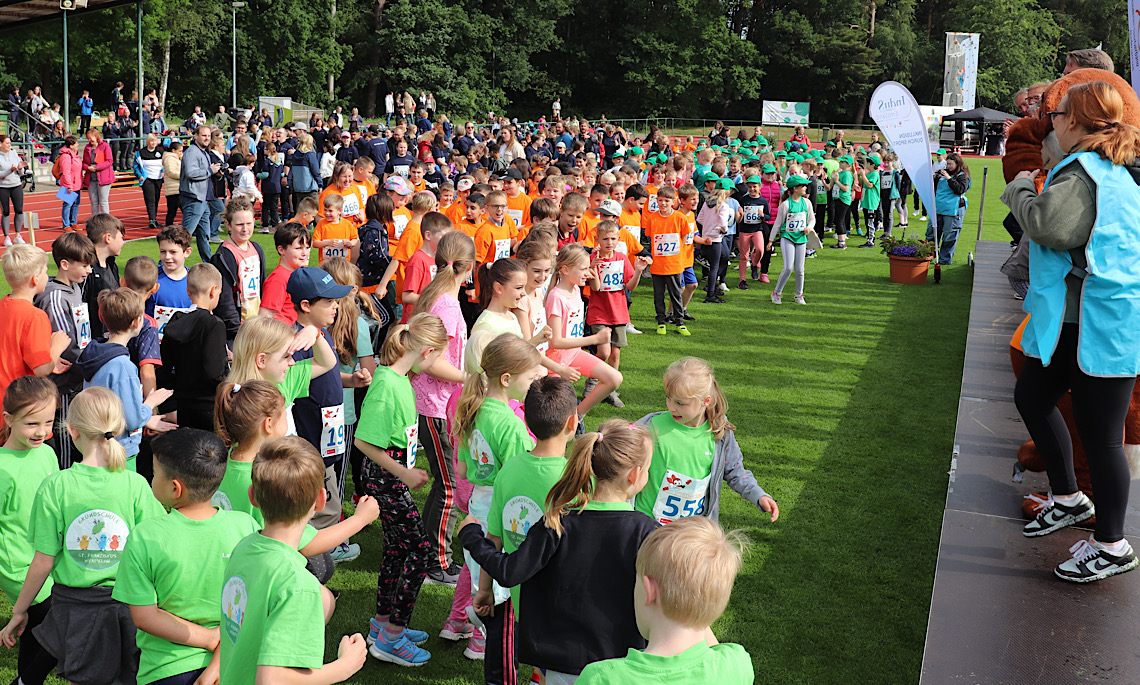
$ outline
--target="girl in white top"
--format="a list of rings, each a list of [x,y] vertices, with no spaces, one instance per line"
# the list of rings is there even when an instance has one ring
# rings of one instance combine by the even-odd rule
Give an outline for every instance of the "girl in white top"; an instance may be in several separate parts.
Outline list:
[[[481,362],[483,349],[500,334],[509,333],[524,339],[537,347],[549,341],[552,334],[550,327],[544,324],[528,338],[524,334],[521,322],[514,313],[520,301],[525,298],[527,280],[527,266],[518,259],[507,257],[481,267],[479,273],[480,304],[483,310],[472,328],[465,351],[465,370],[469,373],[482,373]],[[553,362],[543,355],[547,368],[554,366]]]
[[[784,265],[771,296],[773,304],[780,304],[782,291],[794,268],[796,276],[796,289],[795,302],[802,305],[806,303],[803,296],[804,276],[808,234],[815,226],[814,212],[806,197],[810,181],[803,176],[793,175],[786,180],[787,188],[784,192],[777,212],[772,238],[766,247],[770,251],[776,236],[779,235],[781,243],[781,253]]]

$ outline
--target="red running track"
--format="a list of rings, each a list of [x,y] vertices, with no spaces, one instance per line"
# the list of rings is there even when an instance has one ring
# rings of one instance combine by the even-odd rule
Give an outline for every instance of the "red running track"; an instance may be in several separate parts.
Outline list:
[[[109,201],[111,214],[120,219],[127,230],[126,236],[128,240],[144,239],[155,236],[159,230],[147,227],[148,219],[141,187],[111,188]],[[50,251],[52,242],[62,234],[62,201],[55,197],[57,188],[24,195],[24,210],[38,213],[40,228],[35,230],[35,244],[45,250]],[[78,227],[81,231],[92,214],[88,196],[85,190],[81,192]],[[164,197],[158,204],[158,219],[160,223],[165,221],[166,201]],[[180,213],[175,221],[182,220]]]

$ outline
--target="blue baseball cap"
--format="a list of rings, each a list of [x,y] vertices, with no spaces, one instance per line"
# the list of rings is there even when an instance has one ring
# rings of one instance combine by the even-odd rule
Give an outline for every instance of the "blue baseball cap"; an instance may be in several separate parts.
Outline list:
[[[338,284],[329,273],[319,268],[306,266],[295,270],[289,277],[286,289],[296,307],[303,301],[311,301],[318,298],[339,299],[349,295],[352,291],[352,286]]]

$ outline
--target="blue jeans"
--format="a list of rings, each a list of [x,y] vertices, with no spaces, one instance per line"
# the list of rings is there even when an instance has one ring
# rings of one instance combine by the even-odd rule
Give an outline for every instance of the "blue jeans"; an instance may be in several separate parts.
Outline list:
[[[949,265],[952,261],[958,237],[964,218],[964,209],[955,215],[936,214],[936,220],[928,224],[926,235],[928,241],[941,241],[941,246],[937,263],[941,265]]]
[[[63,225],[66,228],[77,224],[79,209],[81,203],[82,193],[77,192],[75,201],[71,204],[63,203],[61,213]]]
[[[181,194],[182,225],[191,235],[195,236],[200,258],[204,262],[210,259],[212,254],[209,242],[209,219],[207,215],[209,208],[207,201],[195,199],[192,195]]]
[[[225,210],[225,199],[214,199],[209,201],[209,239],[216,239],[219,235],[219,231],[222,220],[222,216]]]

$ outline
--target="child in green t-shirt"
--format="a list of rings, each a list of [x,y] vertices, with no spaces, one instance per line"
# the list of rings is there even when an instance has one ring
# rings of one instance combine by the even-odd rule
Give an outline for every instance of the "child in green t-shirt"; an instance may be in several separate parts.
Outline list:
[[[779,509],[775,501],[757,483],[752,473],[743,466],[743,456],[734,434],[735,427],[727,420],[727,402],[709,363],[694,357],[685,357],[670,365],[663,376],[667,411],[649,414],[636,422],[647,427],[655,436],[653,460],[649,472],[649,484],[637,496],[634,507],[663,524],[691,516],[704,516],[717,520],[722,480],[741,496],[771,516],[772,523],[778,519]]]
[[[808,232],[813,231],[816,223],[813,207],[806,197],[811,181],[800,175],[790,175],[786,181],[787,188],[783,193],[777,213],[772,239],[767,246],[767,250],[771,251],[774,239],[778,236],[780,241],[783,268],[771,295],[772,302],[777,305],[782,303],[782,292],[794,269],[795,275],[795,302],[802,305],[806,303],[804,296],[804,278],[808,241]]]
[[[43,480],[34,498],[28,535],[35,552],[13,610],[12,619],[0,633],[0,641],[11,648],[29,621],[28,611],[50,575],[53,581],[51,607],[35,634],[44,649],[59,660],[56,671],[61,678],[91,683],[131,682],[136,678],[135,628],[127,607],[112,598],[124,546],[139,522],[166,513],[141,475],[126,469],[127,452],[116,438],[126,426],[121,399],[108,388],[90,387],[79,393],[70,405],[66,428],[83,460]],[[88,645],[88,649],[74,649],[75,644]]]
[[[882,224],[881,193],[879,168],[882,162],[879,156],[872,154],[865,158],[862,165],[858,170],[859,181],[863,187],[863,194],[860,206],[862,208],[867,229],[867,241],[858,247],[874,247],[877,227]]]
[[[838,243],[829,247],[837,249],[846,249],[846,237],[850,228],[851,214],[851,204],[853,200],[852,188],[854,181],[854,175],[852,171],[854,160],[850,155],[844,154],[838,158],[838,170],[832,173],[833,203],[835,232]]]
[[[9,385],[3,399],[5,437],[0,452],[0,488],[6,504],[0,511],[0,530],[5,530],[4,553],[0,555],[0,583],[10,602],[16,603],[29,567],[34,557],[34,550],[27,536],[34,496],[43,480],[59,471],[56,454],[47,441],[52,434],[58,394],[56,385],[50,379],[34,376],[24,376],[16,379]],[[46,675],[55,667],[56,659],[45,651],[33,635],[33,629],[43,621],[51,604],[49,597],[52,585],[49,577],[28,610],[28,621],[20,641],[16,671],[25,685],[40,685]]]
[[[313,445],[296,436],[271,439],[263,445],[253,464],[251,498],[262,512],[266,524],[260,532],[249,535],[237,544],[226,566],[221,593],[220,658],[220,684],[225,685],[247,685],[256,681],[278,683],[309,676],[315,682],[340,683],[359,671],[367,657],[365,638],[359,633],[341,638],[336,661],[324,664],[325,639],[324,627],[329,615],[322,605],[321,585],[305,568],[305,559],[297,550],[309,519],[325,505],[324,464]]]
[[[218,603],[227,558],[238,543],[261,527],[246,512],[218,510],[209,502],[226,469],[226,447],[218,436],[206,431],[183,427],[152,440],[154,470],[152,490],[160,503],[171,509],[170,513],[141,522],[130,536],[112,598],[129,605],[132,618],[139,631],[137,641],[141,653],[137,683],[142,685],[175,677],[180,682],[213,682],[218,678],[220,609]]]
[[[657,685],[703,685],[710,682],[719,685],[752,685],[755,671],[749,656],[741,645],[719,643],[708,626],[725,611],[735,578],[741,566],[744,538],[734,533],[725,534],[715,522],[698,517],[682,520],[657,529],[646,537],[637,554],[634,605],[638,625],[648,644],[642,652],[631,648],[625,657],[595,662],[585,667],[576,681],[579,685],[631,685],[651,682]]]
[[[260,315],[245,322],[239,330],[233,345],[233,362],[227,381],[240,384],[252,380],[264,380],[274,384],[284,397],[287,408],[297,399],[308,395],[310,381],[337,367],[338,360],[334,351],[315,326],[307,326],[295,332],[287,325],[270,316]],[[314,353],[312,358],[297,362],[291,357],[295,352],[312,348]],[[296,435],[289,410],[287,435]]]

